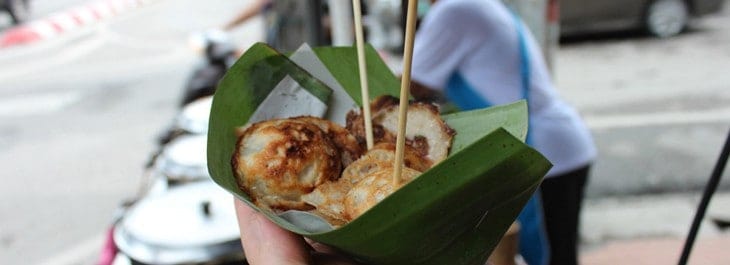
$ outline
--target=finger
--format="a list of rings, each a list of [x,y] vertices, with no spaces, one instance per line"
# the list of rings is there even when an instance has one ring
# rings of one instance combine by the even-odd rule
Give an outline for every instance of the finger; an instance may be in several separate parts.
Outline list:
[[[314,251],[312,254],[313,259],[317,265],[348,265],[359,264],[348,258],[341,252],[334,248],[329,246],[312,240],[308,238],[305,238],[306,241],[311,247]]]
[[[305,240],[310,247],[316,252],[328,254],[339,255],[340,253],[335,249],[331,247],[321,243],[312,240],[308,238],[305,238]]]
[[[235,204],[241,236],[241,240],[248,263],[252,265],[287,265],[310,264],[310,256],[303,238],[281,228],[269,220],[262,214],[253,209],[240,200],[236,200]]]

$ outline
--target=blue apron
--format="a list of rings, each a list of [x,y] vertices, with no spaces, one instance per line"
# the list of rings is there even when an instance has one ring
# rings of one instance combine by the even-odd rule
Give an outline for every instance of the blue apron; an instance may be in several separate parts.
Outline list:
[[[520,254],[529,265],[541,265],[548,264],[549,260],[549,245],[544,225],[540,195],[538,190],[530,199],[517,218],[521,225],[519,243]],[[469,83],[457,72],[452,75],[447,83],[446,97],[455,104],[462,110],[468,110],[488,107],[494,105],[477,93]],[[518,33],[519,43],[520,69],[522,92],[522,98],[529,102],[530,72],[529,57],[524,28],[521,23],[519,16],[513,13]],[[531,135],[528,129],[526,140],[527,144],[532,144]]]

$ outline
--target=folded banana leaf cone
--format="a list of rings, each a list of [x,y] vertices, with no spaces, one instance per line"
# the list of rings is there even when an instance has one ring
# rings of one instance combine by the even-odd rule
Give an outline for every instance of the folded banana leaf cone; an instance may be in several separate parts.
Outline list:
[[[278,225],[293,232],[336,248],[367,264],[484,264],[493,249],[541,182],[551,165],[541,154],[523,143],[527,130],[527,106],[523,100],[515,103],[484,109],[450,114],[441,116],[456,132],[448,158],[422,174],[353,221],[336,229],[312,228],[295,222],[269,211],[259,209]],[[250,121],[259,107],[283,80],[291,78],[313,97],[331,107],[336,92],[286,57],[264,44],[256,44],[249,49],[228,72],[220,83],[214,98],[210,117],[208,141],[208,160],[209,170],[215,182],[241,200],[256,208],[247,194],[238,188],[231,164],[237,138],[234,130]],[[313,53],[356,104],[361,105],[356,49],[349,47],[321,47],[313,49]],[[367,49],[368,75],[371,97],[387,94],[397,95],[401,83],[371,47]]]

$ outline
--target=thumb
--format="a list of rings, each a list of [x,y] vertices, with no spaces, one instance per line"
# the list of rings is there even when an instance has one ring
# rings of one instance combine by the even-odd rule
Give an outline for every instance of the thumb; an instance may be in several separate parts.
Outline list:
[[[240,200],[236,199],[235,204],[241,236],[241,240],[248,263],[252,265],[288,265],[309,264],[310,255],[306,243],[302,237],[281,228],[269,220],[262,214],[253,209]]]

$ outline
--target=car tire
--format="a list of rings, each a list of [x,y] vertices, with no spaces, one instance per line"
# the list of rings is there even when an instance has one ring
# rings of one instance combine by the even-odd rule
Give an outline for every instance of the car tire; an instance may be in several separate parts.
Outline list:
[[[13,24],[20,24],[28,20],[30,16],[29,5],[27,0],[10,0],[5,4],[7,4],[7,8],[11,17]]]
[[[655,0],[648,6],[645,17],[645,25],[647,30],[653,35],[664,38],[676,35],[682,32],[685,28],[689,19],[689,5],[683,0]]]

